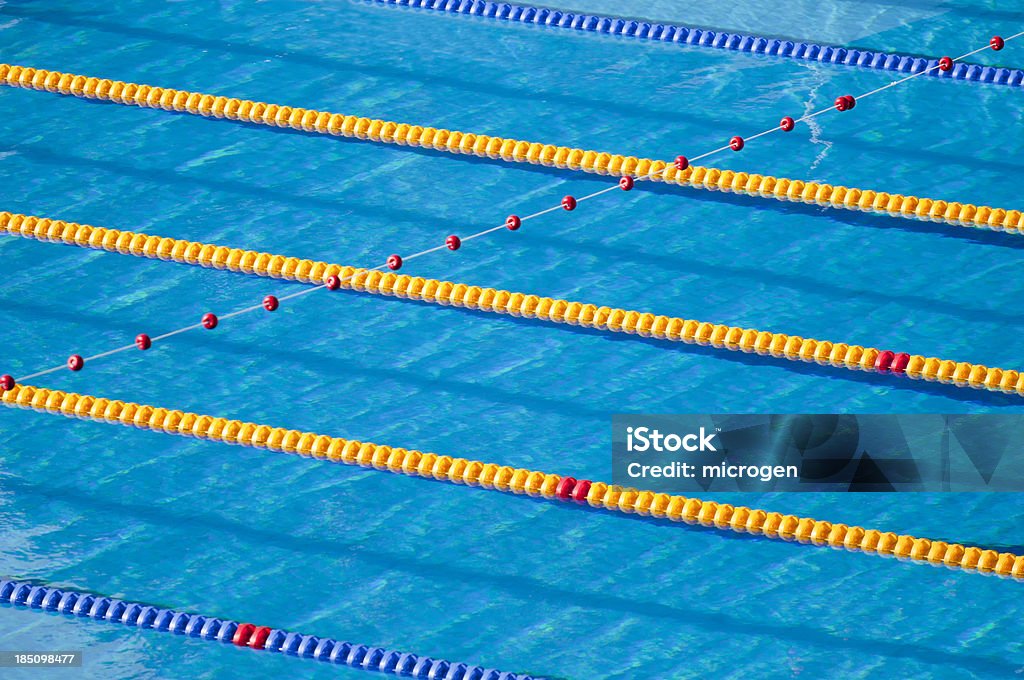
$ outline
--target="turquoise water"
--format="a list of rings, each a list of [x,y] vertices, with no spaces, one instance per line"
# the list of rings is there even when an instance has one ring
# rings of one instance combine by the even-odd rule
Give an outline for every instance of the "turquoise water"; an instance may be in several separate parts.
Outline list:
[[[994,677],[1024,670],[1017,631],[1019,584],[993,578],[606,514],[245,449],[7,409],[0,416],[0,573],[208,614],[513,670],[570,678],[825,676]],[[183,335],[146,354],[132,353],[36,381],[41,385],[599,479],[610,471],[611,412],[1020,412],[1021,400],[357,294],[310,295],[276,312],[226,321],[216,332]],[[0,2],[0,61],[457,129],[662,158],[703,150],[890,80],[884,73],[601,37],[351,3]],[[470,244],[409,263],[408,273],[1008,367],[1024,367],[1017,274],[1024,239],[1015,236],[675,188],[656,187],[605,196]],[[608,179],[297,133],[1,88],[0,209],[352,264],[374,266],[391,252],[412,252],[602,186]],[[857,108],[713,160],[722,167],[1011,208],[1020,206],[1023,97],[1015,89],[920,78]],[[19,375],[198,320],[205,311],[224,312],[299,289],[296,285],[4,237],[0,370]],[[957,54],[1019,29],[1024,13],[985,3],[878,3],[835,0],[733,12],[674,2],[631,2],[632,13],[670,21],[912,52]],[[93,677],[360,676],[356,671],[108,625],[6,608],[0,611],[0,649],[86,649],[86,672]],[[1019,545],[1016,495],[791,495],[737,495],[721,500],[996,548]],[[1021,67],[1017,44],[976,60]],[[573,10],[614,11],[619,3],[574,1]]]

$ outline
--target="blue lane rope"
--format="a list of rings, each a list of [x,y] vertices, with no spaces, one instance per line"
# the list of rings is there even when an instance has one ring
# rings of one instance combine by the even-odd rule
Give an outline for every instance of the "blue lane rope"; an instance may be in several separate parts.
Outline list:
[[[427,10],[484,17],[500,20],[669,43],[707,47],[790,58],[815,62],[838,64],[905,73],[917,73],[930,69],[928,76],[1020,87],[1024,82],[1024,70],[986,66],[963,62],[956,63],[950,72],[937,69],[939,58],[926,58],[896,53],[876,52],[834,46],[663,24],[655,24],[627,18],[580,14],[533,6],[472,0],[363,0],[369,4],[408,7]]]
[[[277,653],[400,676],[433,680],[542,680],[531,676],[419,656],[415,654],[339,641],[331,639],[182,612],[80,592],[9,580],[0,580],[0,602],[42,611],[54,611],[67,615],[90,618],[128,626],[176,634]]]

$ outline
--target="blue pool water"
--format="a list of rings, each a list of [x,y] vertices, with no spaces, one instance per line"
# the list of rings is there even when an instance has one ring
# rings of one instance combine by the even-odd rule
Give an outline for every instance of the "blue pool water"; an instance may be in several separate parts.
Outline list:
[[[802,676],[995,677],[1024,671],[1018,631],[1020,585],[999,579],[618,516],[235,447],[7,409],[0,413],[0,573],[240,620],[542,675],[577,678]],[[46,386],[598,479],[610,471],[611,412],[1020,412],[1020,399],[356,294],[311,295],[275,313],[231,320],[222,327],[36,381]],[[695,154],[891,79],[885,73],[581,34],[346,2],[94,2],[0,2],[0,61],[477,132],[661,158]],[[411,264],[408,273],[1007,367],[1024,367],[1018,273],[1024,239],[1015,236],[675,188],[648,188],[602,198]],[[317,136],[0,88],[0,209],[357,265],[374,266],[391,252],[413,252],[604,185],[606,178]],[[919,79],[844,113],[713,160],[720,167],[1020,209],[1023,96],[1013,88]],[[156,333],[299,288],[292,284],[3,237],[0,370],[17,375],[123,344],[139,332]],[[986,3],[899,3],[828,0],[728,11],[690,2],[630,2],[634,14],[673,22],[934,55],[965,52],[1023,24],[1024,12]],[[92,677],[360,677],[358,672],[192,640],[6,608],[0,610],[0,649],[86,649],[86,672]],[[732,496],[721,500],[1004,550],[1022,543],[1017,495],[775,495]],[[975,60],[1020,67],[1024,57],[1015,44]],[[617,2],[573,0],[572,10],[622,12]]]

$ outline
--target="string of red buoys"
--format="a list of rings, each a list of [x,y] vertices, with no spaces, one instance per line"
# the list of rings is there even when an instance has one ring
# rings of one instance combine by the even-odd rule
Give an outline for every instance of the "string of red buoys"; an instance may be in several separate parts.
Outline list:
[[[976,49],[956,57],[943,56],[935,65],[871,91],[856,96],[848,94],[837,97],[831,106],[795,119],[790,116],[783,117],[777,126],[764,130],[747,138],[737,135],[732,137],[728,144],[690,159],[684,155],[677,156],[674,163],[678,171],[686,170],[692,163],[727,150],[742,151],[748,142],[777,131],[790,132],[794,130],[797,123],[809,120],[834,110],[843,112],[855,109],[858,99],[863,99],[936,70],[949,71],[953,68],[954,63],[986,50],[1001,51],[1005,46],[1006,42],[1024,35],[1023,31],[1006,38],[997,35],[992,37],[987,45]]]
[[[262,309],[268,312],[277,311],[282,301],[296,298],[321,289],[335,291],[341,288],[342,283],[352,278],[355,274],[343,277],[333,274],[324,279],[323,284],[282,297],[267,294],[259,304],[243,308],[222,316],[209,311],[203,315],[199,323],[187,325],[157,336],[151,336],[145,333],[138,334],[132,344],[123,346],[98,354],[87,357],[76,354],[69,356],[65,363],[17,378],[9,374],[0,375],[0,390],[10,390],[20,383],[67,368],[73,372],[80,372],[87,363],[133,349],[150,350],[156,342],[182,333],[201,328],[208,330],[215,330],[223,320]],[[369,271],[388,269],[396,272],[407,262],[434,252],[445,249],[456,252],[467,241],[504,229],[517,232],[523,222],[559,208],[569,211],[574,210],[580,202],[606,192],[607,189],[578,199],[571,196],[564,197],[558,207],[525,216],[511,215],[499,226],[483,230],[465,237],[460,237],[453,234],[446,237],[444,245],[432,248],[404,257],[397,254],[390,255],[384,264],[369,268]],[[628,191],[634,187],[632,177],[622,177],[618,185],[611,187]]]
[[[66,368],[74,372],[80,372],[87,363],[134,349],[145,351],[151,349],[154,343],[196,329],[215,330],[222,320],[260,310],[275,312],[283,301],[299,297],[324,288],[331,291],[340,289],[343,280],[332,274],[320,285],[279,298],[269,294],[259,304],[243,308],[219,317],[213,312],[204,313],[199,323],[189,325],[152,337],[145,333],[138,334],[133,343],[87,357],[76,353],[69,356],[65,363],[17,378],[9,374],[0,375],[0,390],[10,390],[20,382],[46,375]],[[1002,50],[1007,42],[1024,35],[1023,31],[1008,37],[993,36],[987,45],[953,58],[944,56],[937,65],[857,96],[843,95],[836,98],[833,106],[803,116],[797,119],[787,116],[777,125],[746,138],[736,135],[731,138],[728,144],[690,159],[681,155],[674,160],[676,168],[683,171],[693,162],[727,150],[741,151],[749,141],[779,131],[792,131],[797,123],[811,119],[833,110],[842,112],[854,109],[858,99],[863,99],[925,74],[936,68],[949,71],[955,62],[988,49],[996,51]],[[382,266],[371,267],[368,271],[388,269],[396,272],[407,262],[434,252],[445,249],[456,252],[467,241],[504,229],[517,232],[524,222],[558,210],[574,211],[580,203],[617,189],[628,191],[634,187],[634,178],[628,175],[620,177],[617,184],[580,197],[564,196],[558,205],[525,216],[509,215],[501,225],[480,231],[464,238],[453,234],[447,237],[444,244],[404,257],[398,254],[391,254]],[[879,354],[875,370],[899,372],[895,368],[903,361],[909,361],[910,354],[896,354],[887,350]]]

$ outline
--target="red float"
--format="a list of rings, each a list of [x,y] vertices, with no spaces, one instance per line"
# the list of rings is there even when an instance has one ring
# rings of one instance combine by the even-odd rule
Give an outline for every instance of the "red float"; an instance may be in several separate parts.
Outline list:
[[[592,482],[588,480],[579,480],[576,484],[572,492],[572,499],[579,503],[583,503],[587,501],[587,497],[592,484]]]
[[[994,51],[998,51],[1002,50],[1005,45],[1005,42],[1003,38],[999,36],[993,36],[990,41],[990,46]]]
[[[232,643],[241,647],[247,646],[256,628],[255,625],[248,623],[239,624],[232,639]]]
[[[577,206],[577,202],[575,198],[570,195],[566,195],[562,200],[561,205],[566,211],[570,211],[574,210]]]
[[[250,648],[257,649],[264,649],[267,640],[273,628],[262,626],[254,629],[248,645]]]
[[[897,353],[891,365],[891,371],[895,374],[905,374],[911,355],[908,353]]]
[[[793,118],[789,116],[785,116],[787,117],[782,118],[780,124],[780,128],[784,131],[788,132],[793,130],[795,126],[795,122]]]
[[[573,489],[577,483],[576,479],[572,477],[563,477],[560,481],[556,488],[555,494],[557,498],[564,500],[568,500],[572,493]]]
[[[953,67],[953,62],[951,58],[947,56],[943,56],[938,63],[939,69],[942,71],[950,71]]]
[[[211,313],[205,313],[201,320],[201,323],[204,328],[211,330],[217,327],[218,323],[218,318],[215,314]]]
[[[742,137],[738,136],[731,137],[729,144],[730,148],[734,151],[741,151],[744,147],[744,141]]]
[[[333,275],[328,276],[325,282],[325,286],[330,290],[336,290],[340,287],[341,283],[340,279],[337,275]]]
[[[0,389],[7,391],[11,390],[15,387],[16,383],[15,379],[9,374],[5,374],[2,376],[0,376]]]
[[[896,356],[894,352],[886,350],[879,353],[874,366],[875,370],[881,373],[888,373]]]
[[[506,219],[505,225],[508,229],[513,231],[518,230],[521,226],[522,222],[519,216],[515,215],[509,215]]]
[[[446,239],[446,244],[448,249],[452,251],[457,251],[461,246],[461,240],[458,236],[454,235],[449,235]]]
[[[279,307],[279,301],[277,297],[272,295],[267,295],[262,302],[264,309],[270,312],[276,311]]]
[[[141,333],[136,336],[135,340],[135,344],[139,349],[144,351],[150,349],[152,345],[152,340],[147,334]]]
[[[684,156],[681,155],[676,157],[675,162],[675,166],[677,170],[681,171],[685,170],[689,167],[689,163],[688,159]]]
[[[402,266],[403,262],[402,257],[396,254],[393,254],[388,257],[387,262],[388,268],[394,271],[399,270]]]
[[[620,179],[618,184],[622,190],[626,191],[630,191],[634,186],[634,179],[629,176],[624,176],[620,178]]]
[[[69,370],[77,372],[81,370],[84,366],[84,359],[79,355],[75,354],[70,356],[67,361],[67,366]]]

